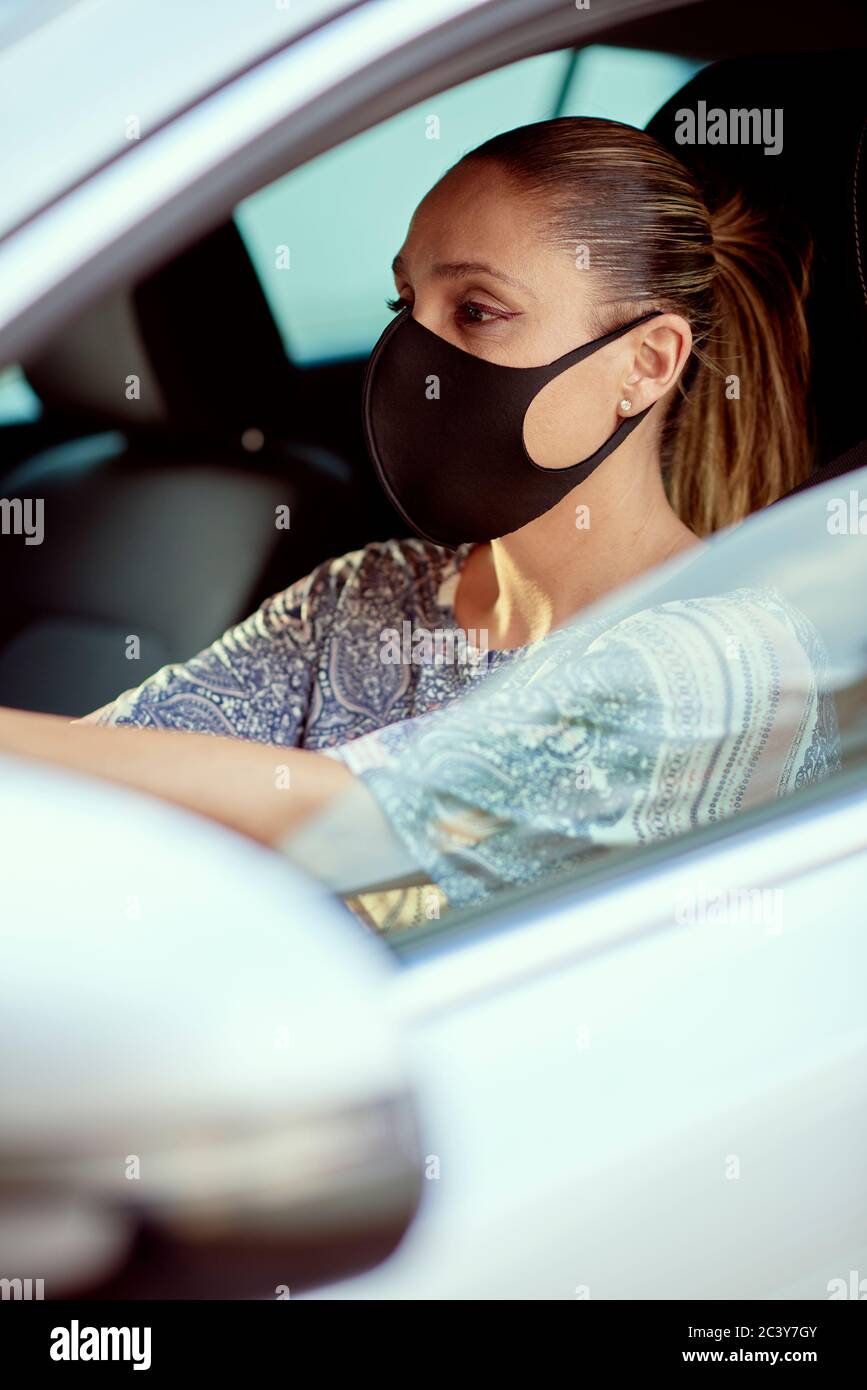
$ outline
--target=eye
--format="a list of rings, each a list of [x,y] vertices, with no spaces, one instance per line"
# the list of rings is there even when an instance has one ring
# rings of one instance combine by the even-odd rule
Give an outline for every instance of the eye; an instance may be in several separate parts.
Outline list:
[[[456,321],[462,325],[483,326],[493,321],[508,319],[515,316],[507,312],[494,309],[490,306],[473,300],[463,300],[457,307],[455,314]]]

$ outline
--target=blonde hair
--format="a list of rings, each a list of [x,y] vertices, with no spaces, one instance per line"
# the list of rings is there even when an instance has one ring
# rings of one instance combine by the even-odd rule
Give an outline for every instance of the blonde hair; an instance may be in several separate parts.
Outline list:
[[[810,352],[804,305],[809,280],[810,250],[784,241],[737,195],[711,210],[692,175],[675,156],[645,132],[605,119],[566,117],[525,126],[495,137],[464,157],[499,161],[505,173],[539,202],[542,224],[556,243],[586,246],[596,294],[594,331],[600,334],[651,309],[681,314],[691,326],[694,347],[662,427],[662,458],[669,499],[682,520],[700,536],[737,521],[785,494],[808,476],[813,456],[808,406]]]

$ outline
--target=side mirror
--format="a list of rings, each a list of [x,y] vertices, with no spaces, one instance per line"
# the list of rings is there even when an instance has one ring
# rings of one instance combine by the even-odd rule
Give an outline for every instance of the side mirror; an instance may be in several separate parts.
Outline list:
[[[286,1297],[305,1286],[365,1268],[393,1250],[412,1218],[419,1197],[422,1167],[414,1106],[386,996],[395,966],[385,948],[315,883],[276,855],[214,825],[148,798],[31,763],[0,758],[0,1280],[13,1297]]]

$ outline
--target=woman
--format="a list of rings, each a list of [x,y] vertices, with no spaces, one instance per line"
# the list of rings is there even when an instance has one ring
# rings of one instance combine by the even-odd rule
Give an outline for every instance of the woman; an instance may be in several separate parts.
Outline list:
[[[312,839],[302,827],[351,787],[327,834],[363,843],[387,878],[421,869],[456,902],[472,901],[504,883],[528,881],[602,844],[674,833],[826,773],[836,762],[833,713],[819,687],[821,658],[815,634],[775,596],[744,591],[643,612],[629,609],[565,627],[594,602],[788,491],[810,471],[807,419],[808,346],[803,307],[809,267],[735,200],[711,214],[688,171],[647,134],[609,121],[564,117],[502,134],[464,157],[422,201],[394,264],[397,317],[373,352],[365,387],[365,430],[380,480],[418,539],[379,544],[320,566],[186,665],[168,667],[91,718],[114,733],[9,713],[0,725],[3,746],[130,782],[277,844],[295,830],[309,862],[333,854],[333,838]],[[436,660],[436,653],[454,632],[475,634],[484,659]],[[408,634],[417,659],[395,650],[394,634]],[[217,746],[187,737],[197,731],[229,737]],[[124,725],[163,731],[160,738],[131,733]]]

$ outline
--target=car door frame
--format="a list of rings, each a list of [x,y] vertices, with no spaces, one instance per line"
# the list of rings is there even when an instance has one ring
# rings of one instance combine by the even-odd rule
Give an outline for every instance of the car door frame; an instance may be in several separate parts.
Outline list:
[[[433,94],[511,62],[560,47],[596,41],[623,22],[683,7],[689,0],[609,0],[604,13],[596,9],[579,10],[558,0],[439,0],[437,8],[409,6],[402,0],[371,0],[342,14],[226,83],[52,203],[0,243],[0,365],[26,359],[81,308],[135,271],[136,279],[224,221],[243,198],[319,154]]]

